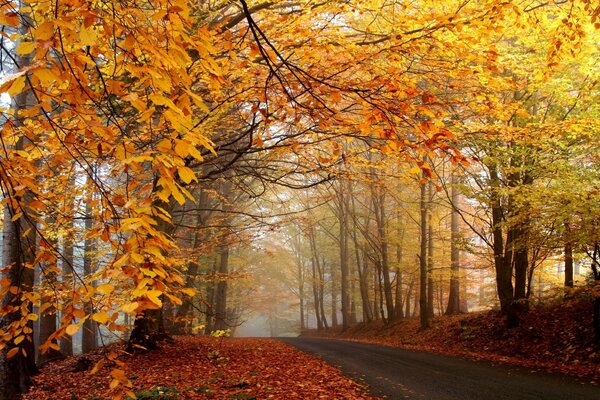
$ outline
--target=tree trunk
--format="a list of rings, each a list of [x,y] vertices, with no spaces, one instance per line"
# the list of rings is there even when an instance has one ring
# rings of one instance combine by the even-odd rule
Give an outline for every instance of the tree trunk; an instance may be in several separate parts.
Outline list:
[[[383,279],[382,297],[385,301],[386,321],[391,322],[395,320],[396,312],[395,314],[394,305],[390,275],[388,248],[386,226],[385,197],[385,193],[382,188],[372,187],[372,202],[375,215],[375,219],[377,230],[377,236],[379,248],[380,262],[380,272]]]
[[[564,256],[565,278],[564,283],[565,287],[573,288],[574,284],[574,279],[573,256],[573,251],[572,246],[570,240],[570,225],[567,221],[565,224],[565,235],[566,237],[564,247]]]
[[[93,350],[97,347],[97,323],[90,318],[89,318],[84,321],[82,332],[82,353],[87,353]],[[94,253],[96,250],[96,244],[93,239],[86,237],[84,241],[84,250],[83,269],[84,277],[88,278],[95,272],[95,260]],[[85,231],[90,232],[93,227],[93,220],[91,204],[93,198],[91,194],[88,197],[86,204],[85,223]],[[87,316],[94,312],[91,301],[84,304],[84,310]]]
[[[207,290],[207,302],[206,315],[205,334],[210,334],[214,329],[214,317],[215,313],[214,309],[215,301],[215,293],[217,266],[217,259],[215,256],[213,263],[211,274],[213,279],[208,283]]]
[[[349,273],[348,250],[348,222],[346,194],[344,190],[343,180],[340,184],[341,189],[338,195],[339,201],[339,212],[338,216],[339,228],[340,264],[341,280],[341,300],[342,326],[345,331],[349,326],[350,308],[349,306],[350,300],[348,284]]]
[[[229,325],[227,317],[227,277],[229,270],[229,244],[222,244],[219,251],[220,259],[218,273],[219,276],[217,286],[215,304],[215,330],[223,330],[227,329]]]
[[[62,265],[63,279],[67,279],[69,275],[73,274],[74,264],[74,242],[73,238],[74,232],[74,226],[73,219],[71,218],[68,225],[66,234],[63,240],[63,254]],[[60,350],[63,355],[67,357],[73,355],[73,345],[72,338],[68,335],[64,335],[60,340]]]
[[[421,235],[420,240],[420,254],[419,258],[420,274],[419,306],[420,312],[420,323],[421,329],[425,329],[429,328],[429,319],[427,311],[427,232],[427,210],[426,187],[424,183],[421,183],[420,204],[420,231]],[[426,178],[425,173],[422,178]]]
[[[494,262],[496,277],[496,282],[501,311],[505,314],[509,311],[513,302],[512,267],[512,254],[505,255],[504,240],[502,229],[502,223],[504,222],[503,211],[500,198],[500,181],[496,165],[491,163],[488,167],[490,178],[490,183],[491,195],[490,199],[492,211],[492,228],[493,244]],[[509,239],[507,237],[507,248]]]
[[[429,318],[434,318],[434,298],[435,290],[433,276],[433,255],[434,251],[433,232],[433,189],[432,182],[428,181],[428,186],[427,221],[428,228],[427,241],[427,314]]]
[[[404,229],[401,228],[401,221],[398,212],[398,242],[396,246],[396,274],[395,297],[395,315],[396,319],[400,319],[404,317],[403,296],[402,289],[403,281],[402,268],[401,268],[403,256],[403,249]]]
[[[32,291],[34,282],[34,265],[36,246],[36,231],[29,214],[31,210],[26,207],[32,200],[32,193],[26,192],[20,202],[20,209],[16,209],[18,200],[12,188],[18,176],[2,176],[5,186],[8,193],[4,193],[5,200],[9,198],[15,202],[7,202],[4,209],[2,265],[5,269],[4,276],[10,280],[12,286],[17,287],[19,291],[16,295],[9,291],[3,297],[0,305],[3,312],[0,322],[0,329],[6,332],[14,330],[19,321],[32,311],[32,306],[23,306],[21,302],[21,294]],[[33,383],[31,377],[38,371],[35,362],[35,349],[33,341],[33,321],[29,320],[24,326],[19,326],[19,329],[27,328],[30,332],[18,346],[20,349],[16,355],[9,360],[6,356],[8,351],[12,350],[15,346],[9,343],[0,353],[0,400],[11,400],[16,398],[28,388]],[[31,91],[25,91],[13,97],[14,122],[15,128],[22,125],[19,115],[19,111],[28,109],[35,103]],[[21,20],[18,32],[23,38],[27,35],[29,27],[34,25],[26,12],[20,12]],[[21,68],[31,65],[32,55],[16,55],[16,62]],[[15,151],[24,150],[25,143],[30,141],[22,135],[14,146]],[[22,3],[20,7],[27,7],[27,3]],[[22,211],[21,217],[15,217]],[[8,310],[14,307],[13,312]],[[17,48],[20,40],[16,44]]]
[[[460,300],[460,249],[459,245],[460,235],[460,227],[458,210],[460,198],[457,186],[458,180],[456,173],[453,173],[451,178],[452,182],[451,193],[451,205],[452,209],[451,214],[451,274],[447,308],[445,314],[448,315],[453,315],[461,313]]]

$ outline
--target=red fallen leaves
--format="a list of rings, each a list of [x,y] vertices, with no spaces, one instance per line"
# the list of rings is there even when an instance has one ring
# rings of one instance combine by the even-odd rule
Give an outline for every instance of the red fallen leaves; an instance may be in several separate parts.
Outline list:
[[[456,356],[462,356],[474,359],[483,359],[531,368],[567,374],[596,383],[600,378],[600,348],[594,346],[593,341],[592,317],[593,312],[591,299],[575,299],[548,306],[536,308],[521,315],[520,327],[514,328],[507,328],[503,317],[495,311],[434,318],[430,329],[421,332],[418,319],[403,320],[387,326],[379,321],[368,324],[359,324],[343,332],[336,330],[321,332],[310,331],[309,335],[339,338],[387,345],[409,349],[422,350]]]
[[[144,393],[162,395],[161,399],[362,399],[371,399],[364,387],[342,375],[338,369],[278,341],[271,339],[228,338],[224,339],[200,336],[176,337],[176,344],[164,344],[158,351],[121,357],[127,366],[126,375],[133,382],[134,390],[139,395]],[[107,391],[112,366],[106,365],[93,375],[88,372],[71,372],[78,361],[76,356],[55,362],[42,369],[41,374],[35,377],[36,384],[22,400],[35,400],[108,399]],[[95,363],[101,358],[101,349],[85,356]]]

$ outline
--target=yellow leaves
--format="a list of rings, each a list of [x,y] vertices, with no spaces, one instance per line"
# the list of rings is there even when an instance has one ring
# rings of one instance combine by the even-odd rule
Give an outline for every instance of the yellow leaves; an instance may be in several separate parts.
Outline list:
[[[116,387],[120,385],[131,386],[131,383],[122,369],[113,369],[111,372],[111,377],[113,378],[110,383],[109,387],[111,390],[116,388]]]
[[[127,303],[121,307],[121,311],[125,313],[131,314],[135,312],[136,312],[137,308],[138,308],[139,304],[138,302],[130,302],[132,303]]]
[[[38,315],[34,313],[31,313],[27,315],[27,319],[33,321],[37,321],[38,319]]]
[[[147,268],[145,268],[141,267],[140,269],[145,276],[149,276],[149,277],[153,278],[157,276],[157,273]]]
[[[68,335],[73,336],[76,334],[80,327],[80,324],[71,324],[67,326],[66,331],[65,331]]]
[[[96,293],[107,295],[111,293],[115,290],[115,286],[111,284],[103,284],[95,288]]]
[[[93,314],[92,314],[90,318],[95,321],[100,323],[106,325],[109,320],[110,320],[110,316],[108,313],[104,312],[98,312]]]
[[[10,86],[6,91],[10,96],[15,96],[21,93],[25,87],[26,83],[26,79],[25,76],[21,76],[17,78],[16,78]]]
[[[181,292],[191,297],[195,296],[197,293],[198,292],[194,289],[190,288],[183,288],[185,289],[181,289]]]
[[[176,154],[183,159],[189,155],[192,149],[190,148],[194,147],[192,144],[186,141],[182,140],[178,140],[176,141],[175,150]]]
[[[106,359],[105,358],[101,358],[93,367],[90,372],[90,374],[94,374],[98,372],[106,363]]]
[[[192,169],[188,168],[190,167],[179,167],[178,170],[179,177],[181,178],[184,183],[188,184],[193,180],[197,181],[198,180],[196,176]]]
[[[80,40],[83,45],[92,46],[96,44],[97,36],[92,27],[87,27],[89,28],[82,27],[79,33],[79,36]]]
[[[46,41],[50,39],[51,39],[54,34],[54,23],[51,21],[46,21],[39,25],[34,31],[34,36],[36,40],[42,41]]]
[[[36,43],[34,42],[21,42],[16,49],[16,53],[20,55],[26,55],[32,52],[36,49]]]
[[[25,338],[25,336],[24,335],[20,335],[16,337],[13,341],[15,345],[17,345],[22,342]]]
[[[153,303],[159,307],[163,306],[160,297],[162,295],[162,291],[156,290],[151,290],[146,293],[146,297]]]

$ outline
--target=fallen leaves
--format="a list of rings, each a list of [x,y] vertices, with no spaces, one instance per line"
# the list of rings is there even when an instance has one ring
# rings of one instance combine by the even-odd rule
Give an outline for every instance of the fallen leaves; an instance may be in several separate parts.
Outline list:
[[[361,385],[343,376],[338,369],[277,340],[267,339],[230,338],[226,339],[198,336],[175,337],[175,344],[166,344],[159,350],[143,354],[121,357],[128,367],[116,369],[102,355],[102,349],[85,355],[94,363],[93,372],[71,372],[77,361],[77,356],[51,363],[35,379],[36,384],[22,400],[69,399],[108,399],[107,390],[110,383],[129,380],[133,386],[132,390],[140,397],[154,395],[169,399],[372,399]]]
[[[592,382],[597,382],[600,375],[600,352],[594,351],[592,323],[592,302],[584,299],[577,299],[549,306],[536,308],[521,315],[520,327],[507,329],[504,317],[494,311],[433,318],[431,329],[421,331],[418,318],[402,320],[394,324],[386,325],[379,321],[368,324],[358,324],[343,332],[337,329],[324,332],[311,331],[310,335],[335,338],[387,345],[409,349],[429,351],[448,355],[487,360],[571,375]]]

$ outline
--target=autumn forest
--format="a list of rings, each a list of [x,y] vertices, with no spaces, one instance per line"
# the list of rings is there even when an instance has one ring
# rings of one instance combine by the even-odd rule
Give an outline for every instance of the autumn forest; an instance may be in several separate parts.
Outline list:
[[[2,0],[0,7],[0,185],[3,211],[0,276],[0,400],[25,399],[370,398],[367,390],[325,364],[280,342],[234,337],[325,336],[412,347],[422,350],[507,355],[563,366],[556,370],[596,381],[600,370],[600,7],[595,0],[361,0],[355,1],[221,0]],[[206,349],[188,381],[166,389],[135,371],[135,365],[188,356],[198,348]],[[88,379],[97,386],[49,398],[50,376],[68,376],[58,366],[77,362],[73,388]],[[285,368],[270,377],[259,372],[285,363],[296,359],[299,370],[320,371],[329,385]],[[307,380],[295,391],[275,381]],[[234,370],[244,379],[232,383],[221,377]],[[192,389],[192,380],[203,374],[214,377]],[[264,363],[241,373],[246,363]]]

